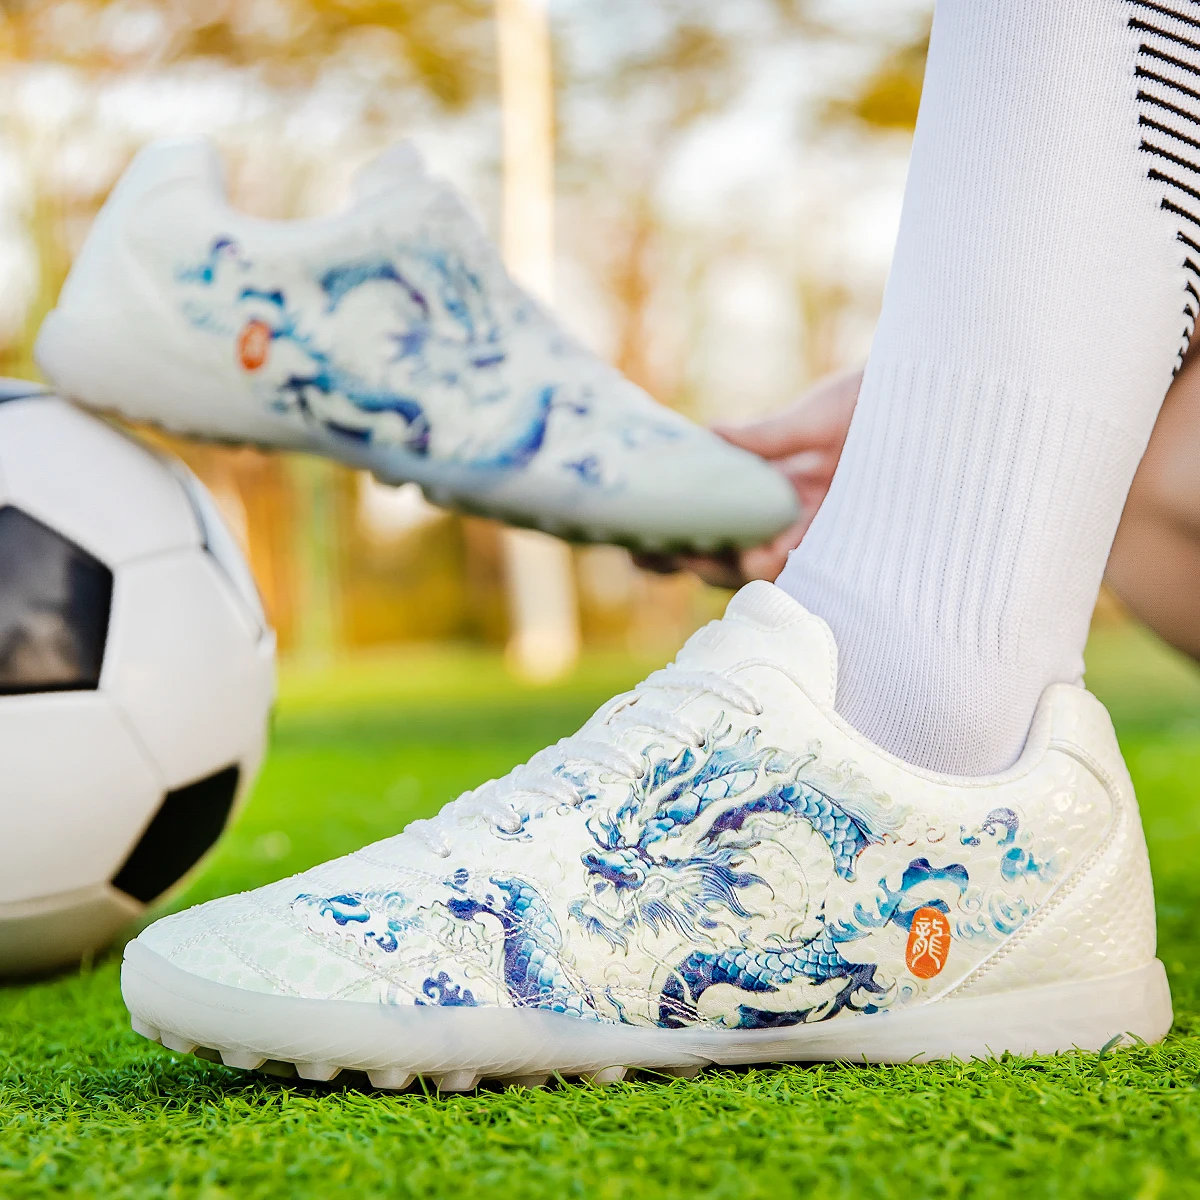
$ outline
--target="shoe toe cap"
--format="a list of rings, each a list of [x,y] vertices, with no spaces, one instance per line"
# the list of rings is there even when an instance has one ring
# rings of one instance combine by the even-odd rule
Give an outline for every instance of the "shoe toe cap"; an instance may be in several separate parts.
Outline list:
[[[329,952],[289,912],[289,902],[295,895],[295,887],[281,892],[274,888],[215,900],[161,919],[144,930],[136,940],[139,945],[187,973],[209,981],[246,990],[321,999],[351,993],[372,983],[372,973],[368,966]]]
[[[695,538],[702,549],[716,549],[730,544],[743,548],[759,545],[776,536],[799,518],[800,506],[793,486],[779,471],[755,455],[720,442],[693,471],[673,471],[665,482],[687,501]]]
[[[572,479],[549,460],[508,479],[489,501],[495,509],[524,524],[532,513],[532,524],[572,539],[621,542],[646,551],[706,552],[757,546],[771,540],[799,518],[801,508],[789,480],[767,462],[695,426],[679,442],[657,449],[644,447],[628,454],[613,482],[597,486]]]

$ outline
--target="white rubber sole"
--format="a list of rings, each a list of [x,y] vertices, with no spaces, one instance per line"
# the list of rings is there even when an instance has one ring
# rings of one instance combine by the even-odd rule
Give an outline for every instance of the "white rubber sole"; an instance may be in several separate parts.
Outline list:
[[[531,1085],[554,1075],[577,1075],[608,1083],[636,1068],[689,1077],[706,1066],[789,1061],[842,1061],[883,1063],[1100,1049],[1123,1035],[1153,1043],[1166,1035],[1173,1020],[1166,970],[1158,960],[1105,979],[1065,983],[991,996],[944,1000],[893,1013],[841,1017],[826,1023],[767,1030],[661,1029],[602,1023],[530,1009],[413,1007],[334,1000],[310,1000],[238,989],[190,975],[134,940],[126,947],[121,989],[136,1032],[175,1051],[219,1060],[231,1066],[329,1081],[344,1070],[366,1072],[373,1087],[399,1090],[421,1075],[442,1091],[467,1090],[485,1078]]]

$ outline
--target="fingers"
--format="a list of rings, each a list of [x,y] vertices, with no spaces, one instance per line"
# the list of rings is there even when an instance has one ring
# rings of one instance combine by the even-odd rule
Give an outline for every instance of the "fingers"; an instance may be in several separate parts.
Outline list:
[[[641,568],[665,575],[688,569],[710,585],[734,589],[756,579],[774,580],[785,566],[789,552],[799,544],[829,489],[857,398],[862,375],[858,373],[828,379],[790,407],[773,416],[746,426],[717,426],[713,429],[727,440],[772,462],[794,487],[802,509],[800,519],[767,544],[736,554],[712,555],[681,555],[639,554],[633,559]]]
[[[831,479],[837,462],[837,456],[825,450],[805,450],[774,462],[775,467],[794,483],[801,480]]]

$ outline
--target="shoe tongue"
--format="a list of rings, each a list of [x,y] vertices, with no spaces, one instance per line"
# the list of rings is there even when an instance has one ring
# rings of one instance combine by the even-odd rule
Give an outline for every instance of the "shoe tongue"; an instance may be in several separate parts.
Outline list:
[[[836,689],[836,646],[830,629],[823,620],[808,611],[782,589],[764,581],[755,581],[742,588],[730,601],[723,620],[714,621],[696,632],[682,648],[676,660],[680,668],[721,671],[750,659],[767,659],[792,674],[817,702],[832,708]]]
[[[366,201],[400,188],[410,189],[427,185],[430,181],[422,157],[414,145],[408,141],[401,141],[362,166],[354,175],[351,186],[352,196],[356,202]]]

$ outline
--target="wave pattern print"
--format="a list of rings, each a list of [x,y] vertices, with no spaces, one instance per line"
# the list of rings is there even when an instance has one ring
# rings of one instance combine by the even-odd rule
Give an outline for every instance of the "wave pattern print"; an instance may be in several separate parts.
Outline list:
[[[1135,74],[1141,138],[1139,149],[1152,160],[1146,176],[1165,189],[1159,206],[1180,220],[1176,236],[1184,249],[1184,325],[1175,373],[1181,368],[1195,330],[1200,307],[1200,4],[1193,0],[1123,0],[1132,13],[1127,26],[1141,36],[1136,58]]]

